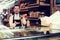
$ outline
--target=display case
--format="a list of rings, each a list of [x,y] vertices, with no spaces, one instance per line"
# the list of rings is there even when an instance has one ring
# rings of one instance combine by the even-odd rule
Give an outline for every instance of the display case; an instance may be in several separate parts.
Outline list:
[[[16,28],[16,29],[10,29],[4,26],[0,27],[0,38],[1,40],[40,40],[41,38],[47,38],[52,36],[53,37],[53,36],[56,36],[56,34],[50,34],[47,32],[47,34],[45,34],[43,32],[46,32],[41,29],[42,27],[33,27],[33,28],[18,29]],[[45,28],[43,27],[46,30],[46,27]],[[4,30],[3,29],[4,29]],[[48,30],[47,31],[48,31]],[[58,34],[59,35],[59,34]]]
[[[3,25],[0,25],[3,27],[0,27],[0,39],[8,40],[12,40],[21,39],[25,39],[23,40],[28,39],[35,39],[43,37],[47,37],[49,33],[47,31],[47,36],[45,33],[44,35],[45,31],[42,30],[41,27],[36,27],[34,26],[29,28],[21,29],[23,28],[20,29],[16,27],[17,28],[12,28],[12,29],[7,27]],[[50,30],[46,30],[48,31]]]

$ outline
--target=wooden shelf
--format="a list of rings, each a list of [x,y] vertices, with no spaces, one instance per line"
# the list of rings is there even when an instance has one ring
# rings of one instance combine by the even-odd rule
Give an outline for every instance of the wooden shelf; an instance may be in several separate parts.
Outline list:
[[[40,6],[50,6],[50,4],[40,4]]]
[[[60,5],[60,4],[56,4],[55,6],[59,7]]]
[[[28,16],[28,18],[32,18],[37,19],[39,17],[32,17]]]
[[[29,7],[26,8],[33,8],[38,7],[40,6],[31,6]]]
[[[19,12],[25,12],[29,10],[27,10],[22,10]]]
[[[38,3],[41,5],[39,6],[49,6],[51,5],[43,2]]]
[[[23,10],[31,8],[40,7],[38,6],[29,6],[31,7],[26,6],[25,8],[21,8],[21,10]]]
[[[21,12],[28,11],[28,9],[38,7],[40,6],[31,6],[29,7],[21,8]]]

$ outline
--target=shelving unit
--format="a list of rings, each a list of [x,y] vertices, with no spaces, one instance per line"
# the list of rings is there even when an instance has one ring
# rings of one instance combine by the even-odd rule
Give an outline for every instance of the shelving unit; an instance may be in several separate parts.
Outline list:
[[[33,12],[37,12],[37,11],[40,12],[39,17],[42,17],[42,16],[50,16],[54,11],[53,10],[54,9],[54,0],[30,0],[30,1],[29,0],[19,0],[16,4],[20,5],[23,4],[23,6],[22,5],[21,12],[22,14],[27,13],[28,14],[28,16],[30,16],[30,13],[32,10]],[[31,1],[33,1],[32,3]],[[31,19],[32,21],[33,19]],[[43,14],[42,14],[43,11]],[[32,18],[32,17],[29,17]],[[31,3],[30,2],[31,2]],[[23,6],[24,6],[24,7]],[[34,17],[33,18],[34,18]],[[30,20],[30,19],[29,19]]]
[[[40,11],[42,10],[46,11],[45,13],[47,12],[48,13],[50,14],[46,16],[50,16],[51,14],[54,13],[60,5],[60,4],[59,5],[56,5],[56,0],[33,0],[33,1],[36,1],[33,3],[30,4],[30,1],[32,1],[30,0],[30,1],[27,0],[20,0],[16,4],[27,3],[28,5],[34,5],[34,7],[30,7],[28,6],[29,7],[25,6],[25,8],[21,8],[23,13],[24,11],[30,11],[29,9],[36,8],[37,7],[38,8],[38,11],[40,8],[42,8]],[[35,6],[35,4],[38,4],[38,6]],[[47,12],[47,10],[49,9],[49,12]],[[44,9],[46,7],[47,8],[46,10]],[[29,2],[28,4],[27,2]],[[48,6],[49,8],[47,8]],[[32,12],[33,10],[31,10]],[[41,7],[44,7],[44,8]],[[27,9],[27,10],[24,9]],[[27,2],[26,2],[27,1]]]

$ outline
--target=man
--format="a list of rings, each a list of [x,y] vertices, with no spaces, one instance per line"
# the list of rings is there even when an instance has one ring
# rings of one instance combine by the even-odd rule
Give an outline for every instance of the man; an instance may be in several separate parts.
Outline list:
[[[16,4],[13,8],[13,14],[14,15],[10,14],[9,23],[11,28],[16,27],[14,26],[18,27],[18,25],[20,29],[21,23],[20,19],[21,21],[20,16],[20,7],[17,5]]]

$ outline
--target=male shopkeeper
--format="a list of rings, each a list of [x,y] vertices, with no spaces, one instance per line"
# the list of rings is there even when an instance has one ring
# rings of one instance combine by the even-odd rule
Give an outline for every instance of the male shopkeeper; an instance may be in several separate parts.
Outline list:
[[[18,5],[15,5],[13,8],[13,12],[10,16],[9,19],[10,28],[17,27],[21,28],[21,19],[20,8]]]

